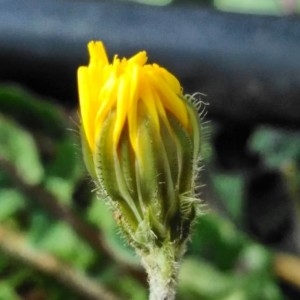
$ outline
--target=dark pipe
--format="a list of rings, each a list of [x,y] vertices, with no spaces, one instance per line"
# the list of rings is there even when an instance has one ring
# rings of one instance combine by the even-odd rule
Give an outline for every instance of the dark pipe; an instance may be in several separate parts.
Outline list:
[[[261,123],[300,127],[300,22],[299,18],[255,16],[223,13],[210,10],[202,10],[195,6],[183,7],[152,7],[125,3],[92,1],[40,0],[1,0],[0,5],[0,81],[17,81],[41,93],[75,105],[77,97],[76,84],[76,66],[87,62],[86,42],[91,39],[104,39],[110,54],[119,52],[120,56],[133,54],[136,50],[147,49],[151,61],[157,61],[168,68],[180,78],[187,92],[199,91],[209,95],[204,99],[210,103],[210,117],[241,122],[251,126]]]

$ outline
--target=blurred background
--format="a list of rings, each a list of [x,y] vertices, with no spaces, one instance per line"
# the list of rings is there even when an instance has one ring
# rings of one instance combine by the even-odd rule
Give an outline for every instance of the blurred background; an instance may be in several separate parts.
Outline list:
[[[122,299],[147,300],[147,280],[137,258],[119,234],[110,211],[91,191],[94,187],[82,164],[78,130],[78,100],[76,82],[77,67],[88,62],[86,43],[92,39],[103,40],[110,55],[129,56],[140,50],[147,50],[150,62],[157,62],[170,70],[180,79],[186,93],[200,92],[202,101],[206,103],[205,131],[203,145],[203,162],[205,166],[199,177],[199,183],[204,184],[201,194],[206,212],[196,224],[186,257],[182,264],[177,299],[202,300],[254,300],[300,299],[300,92],[300,0],[158,0],[114,1],[78,0],[0,0],[0,300],[97,299]]]

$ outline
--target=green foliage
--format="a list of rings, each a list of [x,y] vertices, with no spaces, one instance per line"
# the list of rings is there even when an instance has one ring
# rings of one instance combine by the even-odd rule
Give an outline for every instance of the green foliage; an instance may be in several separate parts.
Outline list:
[[[228,212],[233,219],[237,222],[241,221],[241,216],[243,196],[244,183],[242,177],[230,174],[224,174],[220,173],[215,175],[212,179],[214,187],[218,193],[218,197],[224,202],[226,201]]]
[[[190,4],[197,5],[201,7],[206,6],[213,7],[216,9],[228,12],[233,12],[251,14],[276,15],[280,15],[284,14],[295,13],[299,14],[300,10],[300,2],[296,0],[295,1],[285,0],[278,1],[270,0],[230,0],[118,0],[121,1],[130,1],[148,5],[162,6],[171,5],[178,5],[185,6]]]
[[[278,15],[289,12],[287,7],[294,4],[289,1],[282,1],[266,0],[262,1],[258,0],[242,0],[244,1],[236,0],[214,0],[214,4],[216,8],[227,11],[239,12],[244,13],[266,14],[268,15],[273,14]],[[300,12],[300,6],[299,1],[296,1],[295,6],[295,12]]]
[[[67,124],[62,111],[56,106],[44,101],[42,102],[37,98],[19,88],[7,86],[2,86],[0,90],[0,110],[2,114],[17,120],[24,126],[30,130],[39,131],[48,136],[55,138],[60,138],[66,136],[66,124]]]
[[[9,282],[5,281],[1,281],[0,284],[0,299],[14,300],[18,300],[20,299]]]
[[[180,299],[197,299],[210,300],[214,299],[223,300],[228,299],[239,300],[243,299],[248,300],[254,299],[269,300],[278,300],[282,299],[281,293],[275,283],[272,272],[272,259],[271,252],[263,247],[253,242],[244,235],[237,231],[231,223],[213,214],[209,214],[201,218],[197,226],[190,252],[189,258],[184,261],[180,275],[179,288],[179,293]]]
[[[251,149],[257,152],[261,155],[268,166],[272,168],[281,168],[288,164],[295,164],[300,163],[300,137],[298,132],[292,132],[285,130],[280,130],[266,127],[262,127],[257,130],[253,136],[250,141],[250,145]]]
[[[98,200],[100,199],[94,198],[87,212],[87,217],[89,221],[97,226],[103,230],[103,233],[106,239],[108,244],[117,252],[119,256],[123,257],[124,259],[133,263],[138,263],[138,259],[135,255],[133,250],[127,245],[122,237],[121,233],[117,227],[116,223],[109,208],[103,198],[103,202]]]
[[[98,285],[102,284],[122,299],[147,300],[147,289],[142,279],[123,269],[116,262],[115,257],[132,265],[136,266],[138,259],[125,243],[116,228],[115,221],[119,216],[113,216],[103,200],[96,199],[90,191],[95,188],[82,167],[80,148],[75,135],[66,129],[72,127],[68,122],[67,113],[56,104],[38,98],[18,88],[0,86],[0,233],[5,230],[19,236],[23,244],[36,252],[49,255],[60,263],[62,268],[68,267],[75,274],[82,274]],[[181,270],[178,299],[229,300],[249,300],[254,299],[269,300],[281,300],[282,296],[275,281],[272,266],[272,252],[261,245],[254,242],[233,224],[240,224],[242,216],[244,180],[241,176],[214,171],[212,178],[212,187],[231,218],[231,221],[211,210],[195,224],[193,237]],[[20,252],[19,256],[4,248],[3,235],[0,234],[0,299],[14,300],[29,298],[29,295],[40,295],[41,299],[86,299],[71,285],[23,260]],[[293,171],[292,182],[299,183],[300,139],[296,136],[268,129],[263,129],[255,134],[250,142],[252,149],[261,154],[268,167],[286,169],[291,166]],[[100,237],[105,241],[109,254],[96,247],[94,241]],[[3,160],[12,165],[17,171],[17,176],[1,166]],[[82,230],[82,223],[85,227],[86,231]],[[211,154],[208,160],[214,159]],[[33,193],[37,187],[39,192]],[[23,182],[24,187],[20,183],[20,178]]]
[[[43,170],[39,158],[38,149],[37,151],[36,145],[32,136],[12,121],[7,119],[0,115],[0,142],[1,146],[0,151],[0,155],[4,158],[9,160],[15,163],[22,177],[25,178],[28,183],[33,184],[37,183],[41,181],[43,174]]]
[[[94,262],[95,258],[95,254],[89,246],[78,238],[67,224],[62,222],[57,222],[59,223],[54,224],[45,231],[43,236],[38,243],[38,245],[40,248],[52,253],[56,256],[69,263],[83,270],[89,267]]]
[[[0,222],[3,222],[8,220],[14,216],[18,211],[20,211],[25,208],[26,204],[26,200],[24,196],[21,193],[14,189],[10,188],[1,188],[0,191]]]
[[[195,256],[199,256],[210,261],[221,270],[226,271],[232,269],[243,246],[246,242],[244,236],[239,233],[229,221],[225,220],[214,214],[210,213],[200,218],[196,227],[191,246],[189,250],[191,255]]]
[[[75,140],[73,134],[66,134],[68,126],[63,111],[59,108],[47,102],[35,98],[26,92],[14,87],[1,87],[0,92],[0,159],[4,159],[10,163],[16,168],[17,174],[29,188],[38,185],[47,192],[51,193],[59,203],[72,207],[72,197],[79,179],[83,176],[82,170],[75,146]],[[86,270],[99,255],[83,240],[77,235],[67,222],[58,222],[43,203],[43,198],[39,200],[23,192],[23,186],[15,186],[14,175],[10,176],[2,169],[0,175],[1,186],[0,193],[0,224],[13,228],[18,228],[24,235],[31,247],[39,249],[43,252],[52,254],[63,262],[66,262],[78,269]],[[49,294],[49,299],[61,299],[65,297],[69,298],[72,293],[62,287],[63,293],[51,289],[48,276],[39,278],[28,271],[19,283],[24,286],[28,281],[34,290],[42,289],[43,293]],[[9,283],[17,274],[21,274],[24,267],[19,264],[13,274],[4,276],[9,279],[2,282],[0,299],[18,299],[18,293],[19,285],[13,286]],[[8,259],[8,266],[0,266],[0,273],[10,266],[12,260]],[[40,280],[32,280],[36,277]]]
[[[272,169],[277,169],[281,170],[286,179],[291,195],[296,203],[300,212],[300,137],[298,131],[278,130],[267,127],[262,127],[256,131],[249,142],[250,148],[260,154],[266,166]]]

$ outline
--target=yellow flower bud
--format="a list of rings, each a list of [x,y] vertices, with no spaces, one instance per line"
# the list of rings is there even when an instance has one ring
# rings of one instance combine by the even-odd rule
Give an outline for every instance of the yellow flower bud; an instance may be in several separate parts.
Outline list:
[[[200,154],[200,139],[201,133],[199,119],[195,108],[188,97],[184,96],[179,82],[175,76],[157,64],[148,64],[146,51],[141,51],[129,59],[114,57],[112,63],[109,63],[103,43],[91,41],[88,45],[90,60],[88,66],[81,66],[78,70],[78,81],[80,105],[82,145],[86,165],[98,188],[108,199],[118,218],[119,224],[132,245],[143,251],[149,251],[153,245],[159,246],[166,242],[173,242],[182,247],[188,236],[191,223],[195,218],[198,201],[194,197],[194,181]]]

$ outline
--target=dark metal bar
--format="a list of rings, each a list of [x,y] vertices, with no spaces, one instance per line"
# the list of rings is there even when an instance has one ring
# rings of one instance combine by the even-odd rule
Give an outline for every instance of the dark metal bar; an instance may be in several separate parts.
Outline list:
[[[77,98],[76,85],[76,69],[78,65],[87,62],[86,42],[91,39],[99,39],[104,40],[110,53],[119,53],[120,56],[133,54],[136,50],[147,49],[151,61],[157,61],[172,70],[182,81],[187,92],[199,91],[209,95],[204,99],[210,103],[210,116],[225,120],[231,120],[251,125],[262,123],[300,127],[300,19],[295,17],[276,17],[256,16],[222,13],[210,10],[202,10],[195,6],[183,7],[153,7],[117,2],[50,0],[0,0],[0,81],[17,81],[40,93],[74,104]]]

